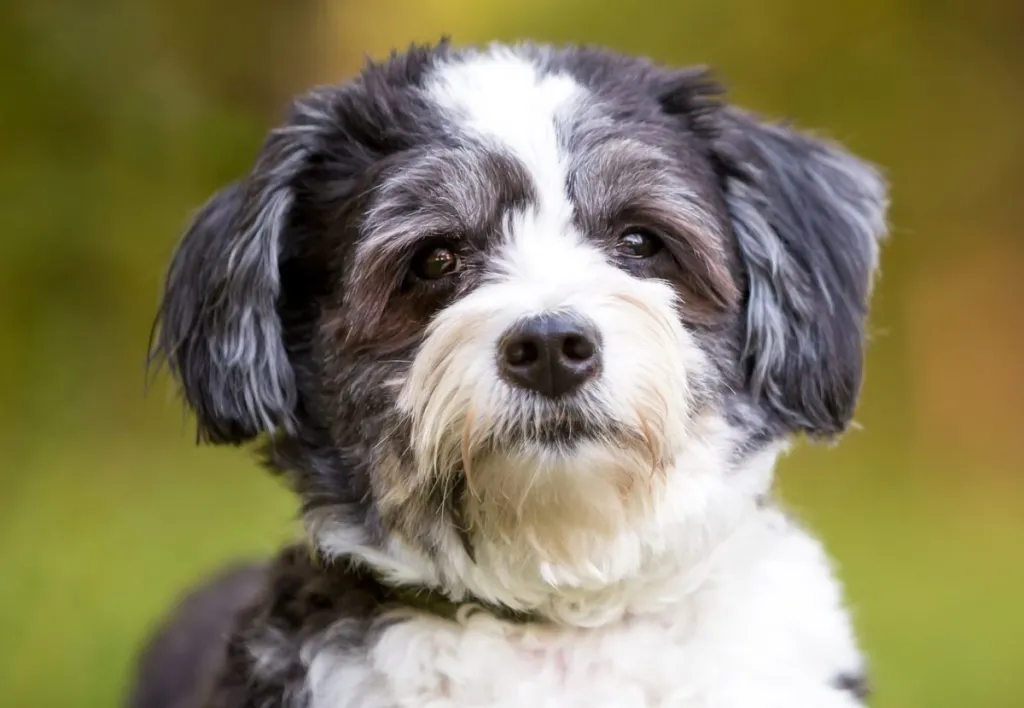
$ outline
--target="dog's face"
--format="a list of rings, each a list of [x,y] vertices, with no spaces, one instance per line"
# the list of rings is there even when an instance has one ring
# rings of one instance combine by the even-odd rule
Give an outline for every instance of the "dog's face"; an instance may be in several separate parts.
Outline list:
[[[592,585],[628,576],[662,539],[648,538],[666,515],[707,515],[745,461],[795,432],[831,437],[850,422],[860,384],[864,318],[885,212],[885,187],[873,169],[836,147],[717,104],[714,87],[700,71],[675,71],[605,51],[522,46],[458,52],[443,45],[410,51],[367,69],[353,82],[300,98],[290,121],[272,133],[249,177],[217,194],[201,211],[176,254],[168,280],[159,345],[198,416],[201,435],[212,441],[237,443],[269,431],[276,465],[287,469],[322,527],[383,555],[433,560],[434,582],[480,591],[484,576],[514,588],[518,575],[537,573],[538,583]],[[635,541],[620,569],[605,559]]]

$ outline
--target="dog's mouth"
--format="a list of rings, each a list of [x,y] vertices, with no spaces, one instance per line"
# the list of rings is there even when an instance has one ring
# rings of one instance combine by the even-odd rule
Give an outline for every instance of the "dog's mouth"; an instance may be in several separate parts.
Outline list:
[[[611,423],[598,421],[582,416],[558,414],[539,417],[534,420],[526,421],[512,430],[508,442],[514,445],[537,445],[554,448],[572,448],[584,442],[598,441],[610,437],[615,426]]]
[[[525,407],[504,424],[491,431],[488,447],[493,451],[528,451],[570,455],[582,444],[614,445],[618,447],[638,442],[643,437],[643,433],[606,416],[595,413],[593,409],[569,401],[556,404],[535,404]]]

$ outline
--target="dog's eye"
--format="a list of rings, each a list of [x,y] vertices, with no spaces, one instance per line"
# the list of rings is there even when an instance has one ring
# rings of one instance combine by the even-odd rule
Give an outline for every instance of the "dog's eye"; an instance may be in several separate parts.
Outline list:
[[[412,271],[415,276],[424,280],[436,280],[450,275],[458,270],[461,266],[460,259],[451,248],[436,245],[424,249],[415,256],[412,263]]]
[[[616,246],[616,252],[625,257],[637,259],[644,259],[652,257],[662,249],[663,243],[659,237],[645,229],[631,228],[621,236]]]

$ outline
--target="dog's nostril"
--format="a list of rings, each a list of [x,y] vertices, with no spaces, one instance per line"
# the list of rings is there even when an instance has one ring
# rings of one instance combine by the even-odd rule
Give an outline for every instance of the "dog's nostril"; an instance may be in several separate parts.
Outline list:
[[[575,390],[598,373],[600,366],[598,352],[600,341],[596,329],[585,320],[565,314],[551,314],[535,317],[521,322],[506,334],[500,346],[498,365],[501,375],[512,385],[550,397],[557,397]]]
[[[534,342],[524,339],[517,339],[519,340],[510,341],[505,348],[504,354],[505,360],[510,366],[520,366],[527,365],[539,359],[539,351],[537,346]]]
[[[584,362],[590,359],[594,354],[595,350],[594,343],[589,339],[584,336],[577,334],[569,334],[564,337],[561,349],[564,356],[568,359],[574,362]]]

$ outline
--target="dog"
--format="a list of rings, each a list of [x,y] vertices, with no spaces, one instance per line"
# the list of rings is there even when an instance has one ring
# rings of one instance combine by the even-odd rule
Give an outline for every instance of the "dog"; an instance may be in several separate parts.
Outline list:
[[[215,578],[175,611],[143,656],[134,696],[136,707],[298,708],[515,707],[850,708],[866,701],[869,672],[829,557],[819,542],[771,498],[773,466],[794,439],[835,440],[850,427],[861,387],[868,307],[887,230],[888,185],[879,169],[831,141],[729,105],[712,71],[674,67],[596,47],[518,43],[456,48],[446,39],[372,61],[350,82],[315,89],[295,101],[289,118],[270,133],[250,173],[201,207],[173,256],[157,321],[154,352],[176,377],[204,443],[238,445],[260,438],[267,464],[297,493],[308,538],[267,561]]]

